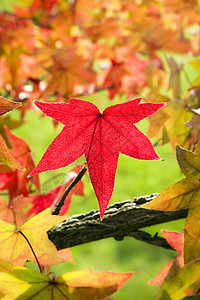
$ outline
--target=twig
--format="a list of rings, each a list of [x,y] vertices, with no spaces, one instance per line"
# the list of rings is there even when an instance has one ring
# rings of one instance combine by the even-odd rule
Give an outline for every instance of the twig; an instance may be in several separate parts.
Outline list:
[[[87,168],[85,164],[80,171],[77,176],[69,186],[70,187],[67,187],[60,201],[57,205],[55,209],[52,213],[52,215],[58,215],[61,209],[64,204],[64,202],[67,196],[72,189],[81,179],[87,170]]]
[[[153,237],[148,233],[144,231],[138,230],[134,232],[130,235],[136,239],[149,244],[161,247],[167,249],[172,250],[176,250],[170,246],[165,239],[166,238],[160,237],[157,234],[157,232]]]

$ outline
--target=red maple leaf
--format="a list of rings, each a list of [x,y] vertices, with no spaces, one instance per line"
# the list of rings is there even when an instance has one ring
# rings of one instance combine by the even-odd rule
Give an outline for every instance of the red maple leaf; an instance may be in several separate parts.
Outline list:
[[[84,154],[85,155],[92,184],[100,206],[100,216],[102,218],[112,194],[119,153],[120,152],[134,158],[146,160],[158,160],[160,159],[154,150],[148,138],[139,131],[133,124],[156,112],[163,104],[145,103],[140,105],[141,98],[124,103],[115,105],[107,108],[101,113],[95,105],[89,102],[71,98],[69,103],[43,103],[36,101],[35,103],[44,113],[65,125],[61,133],[56,137],[43,156],[37,167],[30,173],[29,177],[33,175],[44,171],[57,169],[66,166],[74,161]]]

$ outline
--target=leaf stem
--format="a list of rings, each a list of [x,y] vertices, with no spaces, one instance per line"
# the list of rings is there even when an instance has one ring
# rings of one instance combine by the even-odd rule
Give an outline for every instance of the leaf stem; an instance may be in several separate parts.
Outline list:
[[[80,181],[87,170],[86,163],[85,164],[80,171],[73,181],[66,189],[60,201],[57,205],[55,209],[52,213],[52,215],[58,215],[61,209],[64,204],[64,202],[67,196],[74,186]]]
[[[46,275],[48,276],[52,275],[52,281],[55,282],[56,277],[54,272],[50,272]]]
[[[41,266],[38,259],[32,246],[28,239],[24,234],[22,231],[18,230],[16,231],[19,233],[24,237],[28,244],[31,249],[32,252],[34,256],[38,266],[41,274],[43,273],[42,270]]]

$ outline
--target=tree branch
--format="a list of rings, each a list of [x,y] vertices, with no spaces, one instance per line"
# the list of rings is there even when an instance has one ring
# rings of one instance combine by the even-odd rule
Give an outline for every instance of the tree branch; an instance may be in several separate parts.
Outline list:
[[[134,237],[136,239],[149,244],[161,247],[167,249],[172,250],[176,250],[170,246],[167,242],[165,238],[157,236],[158,233],[156,233],[153,237],[148,233],[144,231],[138,230],[136,231],[134,231],[130,236]]]
[[[156,194],[136,198],[132,201],[128,200],[116,203],[107,208],[102,221],[100,221],[100,217],[99,210],[93,210],[87,213],[73,216],[68,218],[68,220],[61,223],[52,228],[48,233],[49,239],[56,245],[57,249],[62,249],[110,237],[112,237],[119,241],[123,239],[126,236],[131,236],[146,242],[163,247],[165,243],[161,242],[161,238],[156,236],[152,237],[146,233],[139,231],[139,229],[150,226],[180,219],[186,218],[188,211],[182,209],[174,212],[153,210],[141,208],[140,205],[147,203],[154,199]]]

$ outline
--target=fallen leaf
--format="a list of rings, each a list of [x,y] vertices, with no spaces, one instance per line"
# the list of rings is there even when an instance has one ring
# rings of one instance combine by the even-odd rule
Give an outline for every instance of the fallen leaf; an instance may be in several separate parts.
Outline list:
[[[102,299],[112,294],[122,287],[125,283],[134,273],[118,273],[103,271],[93,273],[91,269],[87,269],[68,273],[62,275],[57,278],[51,274],[53,278],[52,279],[48,276],[36,272],[22,267],[15,267],[12,273],[0,273],[0,280],[1,282],[0,291],[6,296],[2,299],[51,299],[60,300],[64,299],[73,300],[95,300]]]
[[[66,217],[54,216],[50,215],[50,209],[48,209],[35,216],[29,220],[18,229],[17,230],[15,226],[0,220],[0,258],[6,260],[6,261],[15,265],[23,266],[27,260],[35,261],[35,259],[31,250],[31,249],[23,235],[25,235],[28,240],[33,248],[36,255],[41,265],[50,265],[60,263],[64,260],[60,257],[56,248],[53,243],[49,240],[46,232],[52,228],[52,227],[66,219]]]
[[[107,108],[101,113],[95,105],[89,102],[71,98],[68,104],[64,103],[43,103],[36,101],[35,103],[44,113],[65,125],[62,131],[56,138],[48,148],[38,165],[28,176],[32,176],[38,173],[59,168],[66,166],[84,154],[85,155],[92,184],[100,206],[100,217],[102,218],[112,194],[119,153],[120,152],[135,158],[146,160],[158,160],[160,159],[154,150],[148,138],[139,131],[133,124],[156,112],[164,104],[157,104],[149,103],[139,104],[141,98],[124,103],[112,106]]]

